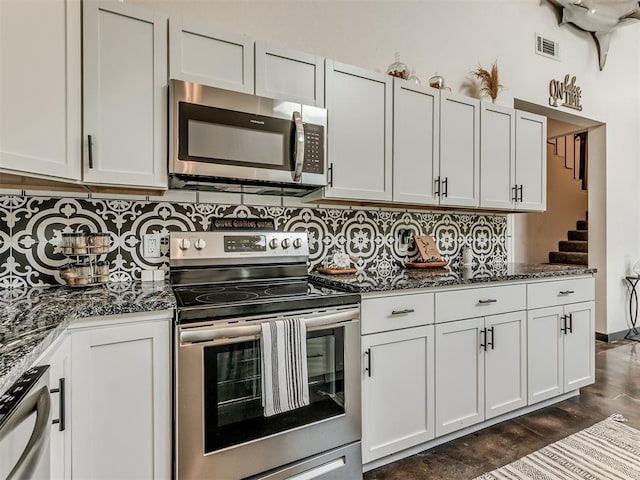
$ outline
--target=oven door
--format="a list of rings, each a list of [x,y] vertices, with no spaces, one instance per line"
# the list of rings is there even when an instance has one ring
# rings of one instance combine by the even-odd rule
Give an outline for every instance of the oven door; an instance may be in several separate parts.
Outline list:
[[[270,417],[264,417],[261,399],[261,359],[259,337],[253,332],[265,318],[238,319],[238,323],[221,325],[205,324],[179,326],[177,338],[177,478],[228,479],[249,477],[360,440],[360,351],[359,307],[319,312],[298,312],[290,314],[304,317],[307,322],[307,358],[309,381],[310,405]]]

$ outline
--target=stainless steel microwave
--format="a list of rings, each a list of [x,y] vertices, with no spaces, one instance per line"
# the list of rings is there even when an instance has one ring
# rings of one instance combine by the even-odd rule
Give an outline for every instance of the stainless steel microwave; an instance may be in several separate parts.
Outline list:
[[[302,196],[310,191],[327,185],[326,142],[327,111],[322,108],[235,92],[172,79],[170,83],[170,150],[171,154],[169,170],[172,188],[199,189]]]

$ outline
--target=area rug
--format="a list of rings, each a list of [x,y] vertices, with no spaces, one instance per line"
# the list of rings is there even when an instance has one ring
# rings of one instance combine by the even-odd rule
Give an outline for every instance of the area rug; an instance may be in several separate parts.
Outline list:
[[[545,447],[512,463],[476,478],[476,480],[640,480],[640,431],[625,425],[621,416],[613,415],[607,419]]]

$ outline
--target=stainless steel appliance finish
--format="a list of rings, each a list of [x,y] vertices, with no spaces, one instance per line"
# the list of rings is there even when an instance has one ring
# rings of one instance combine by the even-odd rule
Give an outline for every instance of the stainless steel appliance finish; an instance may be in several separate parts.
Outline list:
[[[172,180],[172,187],[179,188],[230,191],[243,191],[249,193],[281,193],[300,196],[327,184],[326,151],[326,138],[327,114],[326,109],[215,88],[178,80],[170,80],[170,148],[171,154],[169,170]]]
[[[296,233],[245,231],[239,232],[171,233],[171,276],[178,307],[175,341],[176,441],[176,476],[182,479],[280,479],[289,478],[324,479],[362,479],[360,446],[361,416],[359,296],[315,288],[307,283],[307,234]],[[261,323],[289,316],[303,317],[307,328],[307,359],[311,405],[270,417],[264,417],[261,404],[261,378],[259,336]]]
[[[51,410],[48,366],[41,366],[30,369],[21,377],[0,398],[0,478],[7,480],[27,479],[42,480],[50,478],[49,440],[51,419]]]

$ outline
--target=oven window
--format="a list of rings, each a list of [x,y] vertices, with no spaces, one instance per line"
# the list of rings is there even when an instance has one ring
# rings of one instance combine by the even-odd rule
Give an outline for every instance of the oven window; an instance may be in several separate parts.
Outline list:
[[[344,402],[344,328],[307,332],[307,356],[310,397],[310,405],[270,417],[264,417],[261,398],[261,356],[259,340],[206,347],[204,351],[204,444],[206,453],[305,425],[345,413]]]
[[[179,135],[178,156],[180,160],[226,165],[242,166],[254,168],[264,168],[289,171],[292,167],[291,146],[294,125],[292,121],[268,116],[251,114],[206,106],[179,102]]]

